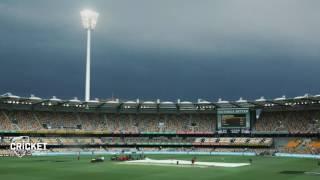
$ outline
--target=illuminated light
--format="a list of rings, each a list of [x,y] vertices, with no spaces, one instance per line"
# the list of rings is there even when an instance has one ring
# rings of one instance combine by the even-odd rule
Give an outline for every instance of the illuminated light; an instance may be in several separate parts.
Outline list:
[[[86,9],[88,10],[84,10],[80,12],[81,17],[82,21],[82,23],[85,29],[89,29],[93,30],[96,27],[97,21],[99,14],[97,12],[90,10]]]

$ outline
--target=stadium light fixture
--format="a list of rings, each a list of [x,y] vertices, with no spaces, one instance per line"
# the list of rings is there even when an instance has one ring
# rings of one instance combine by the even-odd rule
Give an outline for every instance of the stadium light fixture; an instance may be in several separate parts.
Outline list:
[[[84,10],[80,12],[81,17],[83,26],[87,31],[87,47],[86,66],[86,74],[85,93],[85,101],[89,101],[90,99],[90,73],[91,55],[91,31],[95,29],[97,22],[98,16],[100,15],[96,12],[91,10]]]

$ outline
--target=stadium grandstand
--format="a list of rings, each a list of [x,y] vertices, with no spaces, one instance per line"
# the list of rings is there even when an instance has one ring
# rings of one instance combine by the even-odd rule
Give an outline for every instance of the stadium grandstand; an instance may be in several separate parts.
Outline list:
[[[319,140],[320,132],[320,96],[305,95],[292,98],[284,97],[268,100],[263,97],[253,101],[245,100],[241,98],[237,101],[225,101],[221,99],[217,102],[211,102],[199,99],[196,103],[178,100],[174,102],[155,100],[157,101],[142,101],[138,99],[134,101],[122,101],[118,99],[106,100],[97,100],[86,102],[81,101],[76,98],[69,100],[62,100],[55,97],[44,99],[32,95],[27,98],[7,93],[0,96],[0,123],[1,147],[2,151],[8,151],[11,139],[17,136],[30,136],[30,142],[46,142],[51,152],[60,151],[98,151],[127,150],[125,149],[168,151],[173,149],[187,151],[204,151],[217,152],[221,151],[265,153],[269,154],[280,152],[319,154],[320,150]]]

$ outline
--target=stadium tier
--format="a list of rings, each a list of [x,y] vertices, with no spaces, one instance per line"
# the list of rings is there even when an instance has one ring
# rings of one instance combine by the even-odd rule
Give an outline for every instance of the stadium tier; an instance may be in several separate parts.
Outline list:
[[[103,131],[115,133],[129,133],[152,132],[161,132],[184,133],[192,132],[199,133],[213,133],[215,130],[215,126],[216,116],[203,114],[164,114],[160,115],[156,114],[120,114],[88,113],[66,112],[46,112],[24,111],[10,111],[2,110],[0,117],[0,130],[18,130],[22,131],[37,130],[72,130],[95,131]]]
[[[223,128],[217,128],[217,114],[194,113],[166,114],[165,113],[159,114],[155,113],[151,114],[122,114],[94,113],[72,112],[61,112],[49,111],[45,112],[39,111],[13,110],[0,110],[0,130],[17,131],[36,131],[45,130],[49,131],[60,130],[95,131],[103,131],[107,133],[164,133],[185,134],[189,133],[200,134],[211,134],[217,132],[223,132]],[[278,111],[274,112],[262,111],[259,117],[250,123],[253,127],[244,128],[244,132],[250,131],[255,132],[279,132],[295,134],[304,133],[319,133],[320,122],[318,120],[320,114],[320,110],[304,110],[302,111]],[[237,130],[242,128],[233,127],[231,130]]]

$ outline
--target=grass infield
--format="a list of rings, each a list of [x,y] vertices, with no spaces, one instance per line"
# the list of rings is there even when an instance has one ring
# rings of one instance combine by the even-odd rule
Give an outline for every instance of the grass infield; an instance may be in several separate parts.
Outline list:
[[[233,168],[214,167],[204,168],[196,168],[198,167],[185,168],[170,166],[128,165],[121,163],[109,161],[110,156],[104,156],[107,160],[102,163],[90,163],[91,156],[82,156],[79,161],[76,156],[38,157],[25,157],[21,158],[11,157],[0,157],[0,180],[91,180],[101,179],[106,180],[159,180],[210,180],[214,179],[247,180],[283,180],[287,179],[294,180],[316,180],[320,180],[320,167],[315,159],[282,158],[278,157],[261,157],[215,156],[207,156],[197,155],[197,161],[247,163],[250,157],[253,161],[253,165]],[[186,155],[150,155],[149,158],[156,159],[173,159],[190,160],[194,156]]]

